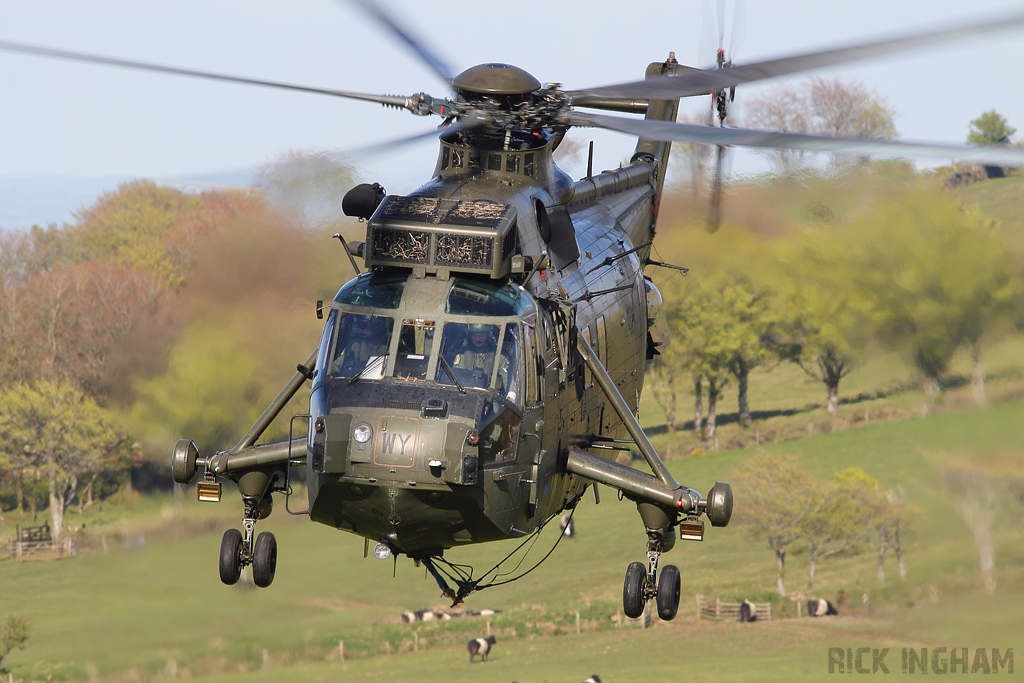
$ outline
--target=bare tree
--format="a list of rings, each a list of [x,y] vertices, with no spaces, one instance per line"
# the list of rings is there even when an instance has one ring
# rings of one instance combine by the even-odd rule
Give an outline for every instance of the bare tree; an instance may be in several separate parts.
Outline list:
[[[849,137],[892,139],[898,136],[894,123],[895,114],[882,98],[871,93],[862,83],[816,77],[795,85],[781,86],[748,101],[744,109],[747,126],[786,132]],[[795,170],[803,160],[804,152],[790,150],[773,150],[763,152],[775,163],[778,174],[786,175]]]
[[[929,453],[918,447],[918,452],[935,468],[947,490],[955,500],[955,507],[970,530],[979,554],[979,565],[984,589],[991,595],[996,590],[994,526],[997,520],[1009,501],[1020,488],[1024,479],[1024,469],[1013,456],[991,458],[981,461],[960,455]]]
[[[752,128],[792,133],[811,133],[810,113],[806,101],[806,87],[790,86],[779,86],[764,94],[745,100],[743,107],[745,124]],[[779,175],[788,175],[801,165],[805,153],[800,150],[780,149],[761,151],[775,166]]]

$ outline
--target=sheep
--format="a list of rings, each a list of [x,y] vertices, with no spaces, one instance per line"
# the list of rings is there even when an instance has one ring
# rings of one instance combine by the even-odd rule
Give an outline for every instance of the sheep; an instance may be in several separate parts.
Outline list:
[[[821,599],[819,600],[809,600],[807,604],[809,616],[816,617],[838,615],[838,611],[833,604],[826,600]]]
[[[483,661],[487,661],[487,656],[496,641],[496,637],[492,635],[485,638],[477,638],[469,641],[467,645],[471,663],[473,663],[475,656],[480,655]]]

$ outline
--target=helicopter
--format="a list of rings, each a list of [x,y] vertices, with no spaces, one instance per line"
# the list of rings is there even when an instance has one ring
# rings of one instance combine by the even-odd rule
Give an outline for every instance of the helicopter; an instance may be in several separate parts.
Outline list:
[[[1024,24],[1024,15],[766,62],[701,70],[679,64],[673,55],[648,65],[642,81],[582,90],[565,90],[506,63],[484,63],[456,74],[378,5],[357,3],[421,57],[451,90],[451,96],[393,96],[315,89],[325,94],[373,102],[443,121],[420,137],[438,137],[438,156],[430,180],[407,195],[390,195],[378,184],[358,184],[342,198],[343,210],[366,223],[365,241],[352,243],[336,235],[356,275],[328,302],[317,302],[316,312],[325,322],[320,342],[245,435],[231,448],[203,457],[193,440],[180,439],[170,455],[173,482],[196,485],[199,501],[219,502],[225,480],[235,482],[243,504],[242,528],[224,532],[218,562],[220,579],[230,586],[251,565],[254,584],[268,588],[276,575],[277,543],[271,531],[256,532],[256,524],[272,515],[275,494],[283,495],[289,513],[293,469],[304,468],[308,508],[296,511],[323,525],[357,534],[378,558],[403,555],[424,566],[454,605],[485,586],[447,563],[445,552],[464,545],[530,537],[580,502],[590,486],[607,485],[635,503],[643,527],[647,563],[629,563],[623,581],[623,612],[634,619],[654,600],[660,619],[671,620],[678,612],[681,584],[679,567],[660,563],[678,540],[702,541],[706,524],[725,528],[732,517],[733,497],[730,485],[719,481],[705,495],[675,480],[636,419],[647,364],[658,353],[651,331],[659,317],[662,298],[647,270],[671,266],[651,259],[671,144],[675,141],[889,155],[929,154],[988,163],[1024,164],[1021,151],[835,138],[675,123],[680,98],[730,92],[744,83]],[[573,180],[554,162],[552,155],[572,127],[596,127],[638,136],[629,164]],[[282,88],[295,86],[0,41],[0,49],[166,73]],[[257,443],[308,382],[308,411],[291,416],[288,440]],[[651,473],[618,462],[613,455],[636,448]],[[639,118],[583,112],[579,109],[643,115]]]

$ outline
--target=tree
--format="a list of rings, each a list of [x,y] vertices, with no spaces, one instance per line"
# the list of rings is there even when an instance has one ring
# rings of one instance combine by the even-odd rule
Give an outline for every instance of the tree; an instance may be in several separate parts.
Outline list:
[[[672,385],[679,386],[684,380],[689,380],[695,388],[695,415],[700,415],[701,383],[707,383],[708,399],[706,429],[702,434],[698,417],[695,421],[695,430],[711,441],[715,436],[718,398],[728,379],[727,360],[722,343],[725,323],[720,312],[720,293],[693,281],[665,301],[665,321],[668,331],[663,372],[672,372]]]
[[[859,543],[872,528],[872,523],[880,508],[882,497],[877,488],[877,481],[858,468],[849,468],[836,474],[835,481],[819,484],[813,492],[814,501],[810,507],[813,511],[802,520],[800,529],[809,551],[809,571],[808,590],[813,590],[817,566],[823,560],[831,556],[850,551]]]
[[[918,452],[935,469],[948,493],[955,502],[955,506],[972,535],[977,548],[983,587],[990,596],[996,590],[996,567],[994,527],[999,517],[1019,491],[1024,480],[1024,470],[1016,454],[1010,453],[984,460],[965,456],[961,454],[929,453],[919,448]]]
[[[872,339],[872,327],[870,323],[869,301],[855,288],[855,273],[862,265],[851,261],[845,240],[837,229],[818,229],[808,231],[797,238],[780,243],[775,262],[780,271],[776,277],[781,310],[776,340],[781,357],[795,363],[809,376],[824,384],[826,391],[826,405],[830,414],[836,415],[838,411],[840,381],[851,372]]]
[[[0,663],[2,663],[3,659],[14,650],[19,649],[25,649],[29,636],[28,621],[22,617],[11,615],[0,626]]]
[[[766,290],[756,288],[749,282],[740,281],[722,291],[720,300],[723,329],[722,345],[724,349],[727,370],[737,379],[738,410],[740,425],[746,427],[752,421],[747,393],[750,371],[776,358],[770,343],[775,331],[777,319]]]
[[[23,457],[28,466],[39,471],[47,482],[51,523],[55,542],[62,539],[64,514],[75,496],[84,477],[100,469],[127,469],[130,440],[115,424],[109,414],[83,393],[67,383],[59,384],[43,380],[31,385],[16,385],[0,391],[0,441],[9,456],[16,454]]]
[[[823,135],[880,139],[895,139],[898,135],[894,122],[894,111],[887,106],[884,99],[870,93],[862,83],[816,77],[810,79],[809,100],[812,117],[812,132]]]
[[[905,580],[907,575],[904,559],[904,551],[903,536],[907,531],[910,521],[910,509],[898,490],[892,490],[886,493],[874,521],[875,528],[874,533],[869,536],[869,540],[876,549],[878,559],[876,573],[876,577],[879,583],[884,583],[885,579],[884,563],[886,554],[890,547],[896,552],[899,577]]]
[[[749,127],[789,132],[834,136],[892,139],[898,136],[894,123],[895,112],[880,97],[871,93],[862,83],[816,77],[803,82],[797,86],[780,86],[759,97],[751,99],[746,109],[745,121]],[[776,163],[777,172],[786,175],[793,171],[802,157],[803,152],[788,150],[773,150],[766,152]]]
[[[19,293],[18,327],[10,333],[17,343],[27,344],[30,350],[19,361],[31,363],[32,367],[25,369],[28,377],[43,377],[53,381],[70,378],[93,398],[103,401],[106,397],[108,360],[119,343],[128,337],[138,322],[154,305],[163,292],[159,284],[143,271],[122,266],[105,259],[98,259],[85,263],[67,264],[53,270],[35,274],[27,278]]]
[[[994,110],[990,110],[970,122],[970,129],[966,140],[969,144],[993,146],[1009,145],[1012,141],[1012,137],[1016,133],[1016,129],[1009,125],[1006,119]]]
[[[77,262],[110,259],[126,267],[142,269],[168,289],[177,290],[187,281],[201,238],[245,215],[263,211],[262,201],[256,196],[245,192],[210,192],[196,195],[157,185],[147,179],[123,183],[113,192],[103,193],[97,202],[80,213],[76,227],[65,236],[67,260]]]
[[[940,390],[954,353],[968,343],[977,350],[981,338],[1011,316],[1015,285],[1009,251],[994,224],[975,211],[963,209],[939,191],[923,188],[912,189],[897,201],[886,202],[855,223],[862,239],[849,249],[852,262],[863,264],[855,277],[855,289],[872,299],[872,316],[884,341],[907,352],[922,376],[926,394],[933,399]],[[983,382],[979,352],[976,353],[975,381]]]
[[[683,345],[675,340],[671,331],[676,325],[677,320],[662,320],[654,331],[658,336],[658,353],[653,360],[645,377],[645,386],[665,413],[668,434],[675,434],[677,430],[677,382],[683,371]],[[665,319],[670,318],[667,309]]]
[[[789,547],[803,536],[802,528],[806,519],[816,514],[818,502],[814,494],[817,484],[812,476],[789,461],[773,454],[762,453],[746,459],[732,478],[736,494],[736,523],[754,538],[766,542],[775,555],[777,564],[776,589],[779,595],[785,596],[785,558]]]
[[[790,133],[811,133],[811,116],[806,100],[806,87],[779,86],[765,94],[751,98],[744,104],[744,122],[748,127]],[[801,164],[805,151],[779,148],[758,151],[772,161],[778,174],[788,176]]]

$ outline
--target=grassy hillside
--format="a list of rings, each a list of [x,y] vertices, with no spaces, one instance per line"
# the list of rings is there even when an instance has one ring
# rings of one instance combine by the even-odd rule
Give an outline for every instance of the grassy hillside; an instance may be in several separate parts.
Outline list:
[[[549,561],[520,582],[471,596],[469,607],[503,610],[488,621],[499,643],[491,662],[469,666],[463,643],[487,631],[487,618],[463,619],[441,624],[402,624],[400,612],[439,604],[437,587],[407,560],[394,564],[363,558],[360,539],[278,512],[261,526],[278,534],[281,554],[275,585],[265,590],[220,585],[215,561],[222,529],[238,523],[235,501],[212,505],[166,499],[138,501],[130,515],[103,513],[116,521],[89,532],[93,549],[68,559],[48,562],[0,562],[0,613],[27,616],[33,632],[28,649],[11,654],[5,662],[17,680],[148,680],[187,675],[225,680],[256,675],[311,681],[343,676],[348,680],[581,680],[596,670],[605,681],[636,680],[639,666],[659,680],[686,670],[699,680],[727,672],[753,680],[811,679],[823,674],[829,646],[1012,647],[1024,636],[1024,578],[1020,504],[1008,499],[997,528],[998,593],[991,599],[981,593],[973,538],[921,450],[984,458],[1011,452],[1024,457],[1024,400],[1015,400],[984,410],[961,411],[817,436],[767,448],[796,457],[799,464],[823,479],[841,468],[858,464],[887,487],[900,486],[917,512],[907,547],[908,580],[901,583],[891,557],[884,587],[875,581],[875,557],[869,552],[823,563],[814,594],[835,601],[843,590],[842,618],[828,621],[783,619],[751,625],[699,622],[694,617],[694,595],[769,597],[774,586],[775,568],[772,552],[737,529],[710,529],[704,543],[682,543],[666,558],[684,571],[684,595],[678,620],[646,630],[614,627],[626,563],[643,558],[644,536],[634,506],[604,490],[600,506],[589,496],[577,511],[578,538],[562,543]],[[687,484],[706,491],[753,451],[746,450],[672,461],[673,473]],[[503,543],[452,552],[450,559],[485,569],[515,545]],[[791,594],[799,595],[806,585],[807,558],[798,551],[790,553],[786,579]],[[541,556],[555,536],[549,531],[541,538],[524,568]],[[350,661],[338,662],[338,641],[344,641]],[[794,617],[795,603],[776,608]],[[582,635],[576,635],[575,612],[580,611]]]
[[[1007,177],[969,184],[956,190],[956,194],[962,197],[968,204],[979,205],[986,215],[996,219],[1000,222],[1002,230],[1018,254],[1024,254],[1024,214],[1019,210],[1024,199],[1024,171],[1017,171]]]

